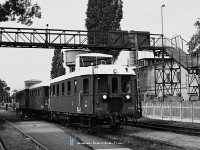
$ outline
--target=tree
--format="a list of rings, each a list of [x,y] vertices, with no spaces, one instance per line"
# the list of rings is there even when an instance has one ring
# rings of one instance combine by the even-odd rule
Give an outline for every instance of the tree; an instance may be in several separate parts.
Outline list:
[[[41,11],[40,13],[41,8],[40,7],[37,3],[32,5],[30,0],[8,0],[4,3],[0,4],[0,22],[14,21],[17,20],[17,22],[21,22],[21,23],[29,26],[32,25],[33,21],[32,20],[34,17],[39,18],[41,18]]]
[[[94,41],[100,44],[107,44],[108,40],[108,35],[106,35],[106,32],[109,31],[114,31],[121,30],[120,26],[120,22],[123,16],[123,12],[122,10],[123,4],[122,0],[89,0],[88,2],[88,6],[86,14],[87,15],[86,22],[85,24],[87,29],[89,32],[88,35],[89,39],[89,43],[91,43]],[[101,50],[103,51],[93,50],[95,52],[99,52],[103,53],[112,54],[115,58],[119,55],[120,51],[113,51],[107,50],[109,51]],[[94,37],[93,33],[89,31],[101,31],[102,32],[95,33],[95,39],[92,37]]]
[[[65,69],[63,65],[64,61],[63,56],[63,51],[62,53],[61,49],[55,49],[54,51],[54,55],[52,59],[52,64],[51,75],[51,79],[53,79],[60,76],[65,74]]]
[[[188,45],[189,45],[190,48],[189,49],[191,54],[196,54],[199,50],[200,52],[200,21],[196,21],[194,25],[196,29],[196,33],[194,34],[193,35],[190,40]]]
[[[0,100],[2,103],[2,97],[4,97],[4,99],[9,100],[8,94],[9,96],[10,87],[8,87],[5,81],[0,79]]]

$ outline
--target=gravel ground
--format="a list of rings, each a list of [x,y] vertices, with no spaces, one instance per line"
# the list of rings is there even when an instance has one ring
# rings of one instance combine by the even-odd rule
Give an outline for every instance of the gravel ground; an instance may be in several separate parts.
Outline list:
[[[117,143],[121,145],[122,146],[127,147],[131,149],[144,150],[180,150],[185,149],[176,146],[170,145],[168,143],[156,141],[139,137],[135,136],[129,136],[117,134],[113,134],[105,131],[106,130],[101,130],[97,129],[96,131],[97,133],[93,135],[90,135],[82,132],[82,131],[71,128],[67,128],[69,129],[64,129],[68,132],[71,133],[76,136],[80,138],[81,140],[90,142],[95,141],[105,141],[113,143]],[[102,145],[101,149],[106,148],[107,148],[107,145]],[[91,146],[95,149],[96,148],[95,145],[93,145]]]
[[[147,129],[142,128],[130,127],[127,126],[122,129],[124,130],[121,130],[122,133],[128,136],[139,137],[145,139],[149,139],[155,141],[159,141],[165,143],[166,143],[180,147],[182,147],[182,149],[191,150],[200,150],[200,141],[198,136],[192,136],[180,134],[168,132],[162,131],[158,131]]]
[[[170,125],[182,127],[196,128],[200,128],[200,123],[185,122],[175,121],[162,120],[150,118],[143,117],[137,121],[141,122],[145,121],[146,122],[154,122],[155,123],[156,122],[168,125]]]
[[[17,131],[14,127],[9,124],[2,119],[0,117],[0,134],[4,144],[5,148],[5,150],[41,150],[43,149],[39,147],[28,138],[24,136],[21,132]]]

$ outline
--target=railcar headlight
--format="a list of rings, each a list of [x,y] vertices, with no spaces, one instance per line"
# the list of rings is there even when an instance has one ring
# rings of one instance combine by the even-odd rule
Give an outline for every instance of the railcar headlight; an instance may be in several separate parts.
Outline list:
[[[103,98],[104,100],[107,99],[107,95],[103,95]]]
[[[130,99],[130,95],[126,95],[126,99],[129,100]]]

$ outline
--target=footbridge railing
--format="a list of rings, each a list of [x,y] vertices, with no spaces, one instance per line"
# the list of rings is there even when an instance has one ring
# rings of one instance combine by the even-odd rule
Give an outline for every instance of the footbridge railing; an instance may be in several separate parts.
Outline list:
[[[0,27],[0,46],[3,47],[10,47],[41,48],[51,48],[60,47],[64,49],[65,48],[75,48],[79,47],[84,48],[93,48],[110,49],[108,48],[115,49],[130,49],[130,47],[128,35],[128,31],[115,31],[111,32],[93,31],[71,30],[49,29],[26,28],[16,28]]]

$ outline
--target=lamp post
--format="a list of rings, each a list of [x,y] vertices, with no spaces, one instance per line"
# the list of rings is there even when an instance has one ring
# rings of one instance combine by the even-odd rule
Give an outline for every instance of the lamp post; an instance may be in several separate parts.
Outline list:
[[[165,67],[164,52],[164,46],[163,31],[163,7],[165,7],[165,5],[162,5],[161,8],[161,18],[162,32],[162,62],[163,60],[162,67],[162,77],[163,75],[162,82],[162,91],[163,89],[162,93],[163,97],[162,96],[163,99],[163,103],[164,101],[165,89],[165,85],[164,81],[165,83],[164,77],[165,73],[164,69]],[[163,113],[161,113],[162,118],[163,117]]]
[[[161,18],[162,30],[162,37],[163,35],[163,7],[165,7],[165,5],[162,5],[161,8]]]

